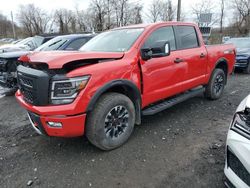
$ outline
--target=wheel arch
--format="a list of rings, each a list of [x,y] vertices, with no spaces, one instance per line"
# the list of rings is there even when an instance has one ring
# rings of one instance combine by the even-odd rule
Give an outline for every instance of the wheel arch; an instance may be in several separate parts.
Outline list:
[[[226,78],[226,84],[227,82],[228,70],[229,66],[228,68],[228,61],[224,58],[219,59],[217,62],[216,62],[214,70],[218,68],[223,70],[225,74]]]
[[[92,111],[93,110],[96,103],[101,96],[106,93],[111,92],[115,92],[123,94],[130,98],[132,102],[133,102],[135,106],[136,116],[136,124],[141,124],[141,94],[138,88],[135,84],[128,80],[123,79],[121,80],[114,80],[106,84],[102,87],[98,89],[91,99],[87,107],[87,108],[86,112],[88,113]]]

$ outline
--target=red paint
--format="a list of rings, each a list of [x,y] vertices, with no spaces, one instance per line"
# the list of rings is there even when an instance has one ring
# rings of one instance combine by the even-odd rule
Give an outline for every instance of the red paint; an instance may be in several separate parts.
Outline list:
[[[50,69],[60,69],[65,64],[72,61],[94,58],[112,58],[117,60],[108,62],[89,65],[75,69],[66,75],[68,77],[74,77],[86,75],[92,75],[86,87],[78,96],[73,103],[65,105],[55,106],[33,106],[27,103],[23,100],[22,95],[18,90],[16,97],[20,104],[28,110],[40,115],[48,135],[53,136],[79,136],[84,133],[85,115],[75,116],[77,114],[85,114],[88,105],[94,94],[108,82],[119,79],[125,79],[134,83],[141,92],[142,104],[142,109],[150,104],[182,92],[197,86],[207,84],[211,74],[215,67],[219,59],[223,57],[228,63],[228,73],[230,74],[233,70],[235,59],[234,46],[230,45],[222,45],[207,47],[204,45],[201,34],[198,28],[195,24],[187,23],[167,22],[165,23],[158,23],[147,25],[128,26],[131,27],[145,27],[144,31],[134,44],[129,51],[123,53],[91,52],[41,52],[30,54],[28,56],[20,58],[21,61],[28,61],[30,63],[39,63],[37,62],[47,63]],[[172,51],[170,56],[151,59],[147,61],[142,60],[140,54],[140,49],[147,38],[152,32],[158,28],[165,26],[175,26],[178,25],[188,25],[196,28],[201,47],[191,49]],[[59,118],[64,125],[62,129],[58,130],[54,128],[49,128],[45,126],[45,121],[57,120],[59,115],[65,118]],[[184,59],[183,63],[173,63],[176,58]],[[233,50],[232,53],[224,54],[225,50]],[[202,52],[206,57],[200,58]],[[143,84],[140,83],[143,79]],[[140,66],[137,65],[139,61]]]

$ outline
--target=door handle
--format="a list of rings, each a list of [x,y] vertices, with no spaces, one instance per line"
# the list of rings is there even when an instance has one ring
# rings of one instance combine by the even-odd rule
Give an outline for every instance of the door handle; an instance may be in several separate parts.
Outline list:
[[[184,60],[180,58],[176,58],[174,61],[174,63],[180,63],[184,61]]]
[[[203,53],[201,53],[200,56],[200,58],[204,58],[206,55]]]

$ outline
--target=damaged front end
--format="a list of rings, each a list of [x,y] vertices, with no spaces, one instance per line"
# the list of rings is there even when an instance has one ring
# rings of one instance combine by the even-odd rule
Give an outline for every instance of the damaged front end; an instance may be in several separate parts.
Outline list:
[[[93,53],[90,54],[81,52],[82,53],[73,53],[74,56],[68,57],[73,54],[64,53],[60,52],[52,58],[42,62],[36,59],[36,55],[41,57],[41,53],[30,56],[24,56],[19,59],[20,64],[17,68],[17,80],[19,89],[25,101],[30,104],[37,106],[58,105],[69,104],[73,102],[81,91],[85,88],[91,76],[88,74],[79,75],[75,77],[68,77],[67,74],[72,71],[81,67],[90,66],[95,64],[109,62],[117,60],[123,58],[123,53],[119,53],[115,54],[105,53],[99,54],[99,57],[95,57]]]
[[[17,88],[17,75],[16,71],[17,61],[14,61],[6,59],[0,59],[0,86],[7,88],[7,89],[11,89],[16,90]]]

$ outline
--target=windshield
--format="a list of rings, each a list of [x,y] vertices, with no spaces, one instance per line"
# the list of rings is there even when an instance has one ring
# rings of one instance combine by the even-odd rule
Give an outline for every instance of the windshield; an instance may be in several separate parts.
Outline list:
[[[81,49],[80,47],[80,51],[90,51],[109,52],[124,52],[129,50],[136,40],[144,30],[143,28],[135,28],[131,29],[122,29],[114,30],[102,33],[98,35],[85,44]]]
[[[34,51],[51,51],[59,49],[59,48],[65,44],[65,43],[69,40],[61,37],[57,37],[55,38],[51,40],[50,40],[39,47]]]
[[[250,48],[250,38],[240,38],[236,39],[238,38],[235,38],[231,39],[227,41],[226,40],[226,44],[232,43],[238,48]]]

